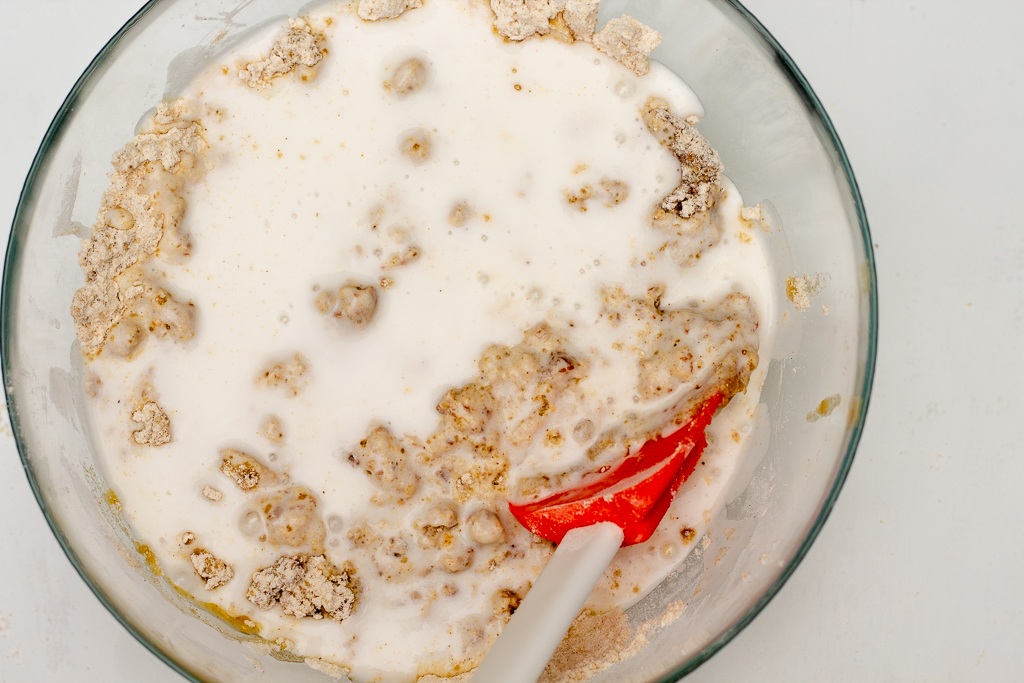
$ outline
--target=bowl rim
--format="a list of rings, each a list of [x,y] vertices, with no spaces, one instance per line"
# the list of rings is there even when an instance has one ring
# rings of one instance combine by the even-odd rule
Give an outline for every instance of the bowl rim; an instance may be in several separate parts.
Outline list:
[[[801,563],[829,517],[849,472],[866,422],[875,372],[878,340],[878,303],[876,266],[868,220],[859,187],[844,147],[823,105],[804,75],[787,52],[761,22],[738,0],[708,0],[730,9],[749,25],[773,55],[781,70],[822,127],[823,143],[831,145],[841,166],[855,208],[863,245],[867,276],[868,327],[858,415],[851,427],[849,442],[835,478],[820,510],[802,543],[779,575],[755,603],[729,628],[683,665],[656,679],[651,683],[675,683],[710,659],[752,622],[780,591]],[[21,462],[33,494],[62,550],[80,577],[103,606],[144,648],[191,683],[209,683],[188,670],[173,657],[143,635],[118,611],[104,590],[92,580],[62,530],[51,515],[26,454],[16,409],[10,364],[9,331],[14,323],[11,312],[14,287],[12,265],[20,251],[21,226],[27,225],[32,213],[31,200],[36,180],[45,167],[49,148],[60,136],[65,122],[92,76],[127,33],[163,0],[148,1],[113,35],[90,62],[66,96],[43,136],[19,194],[5,255],[0,298],[0,365],[9,420]]]

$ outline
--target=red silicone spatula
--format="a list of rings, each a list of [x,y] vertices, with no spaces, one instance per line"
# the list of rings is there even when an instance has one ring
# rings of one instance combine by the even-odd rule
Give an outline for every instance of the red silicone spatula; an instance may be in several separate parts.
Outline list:
[[[680,486],[694,470],[706,445],[705,430],[724,397],[717,393],[706,400],[688,423],[672,434],[647,441],[635,454],[628,453],[613,469],[585,477],[578,486],[529,503],[510,503],[509,510],[522,525],[537,535],[558,543],[558,548],[473,676],[473,683],[535,683],[592,590],[619,548],[648,540],[664,516]]]

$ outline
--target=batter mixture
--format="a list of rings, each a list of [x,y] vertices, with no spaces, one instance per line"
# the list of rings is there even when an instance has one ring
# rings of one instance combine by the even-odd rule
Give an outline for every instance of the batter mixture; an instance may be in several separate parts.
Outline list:
[[[432,0],[366,0],[283,22],[201,74],[176,101],[160,103],[114,160],[111,184],[80,258],[86,281],[71,305],[87,369],[86,388],[108,478],[132,527],[176,586],[245,620],[272,646],[350,673],[354,680],[410,681],[427,674],[449,676],[473,669],[543,567],[554,546],[525,530],[508,514],[507,502],[547,495],[615,462],[651,436],[687,418],[711,391],[732,398],[710,426],[706,454],[651,541],[621,550],[586,606],[599,614],[633,605],[679,565],[706,528],[748,449],[771,333],[771,280],[756,208],[744,208],[717,155],[694,127],[703,108],[685,83],[648,57],[661,35],[627,16],[598,30],[595,0]]]

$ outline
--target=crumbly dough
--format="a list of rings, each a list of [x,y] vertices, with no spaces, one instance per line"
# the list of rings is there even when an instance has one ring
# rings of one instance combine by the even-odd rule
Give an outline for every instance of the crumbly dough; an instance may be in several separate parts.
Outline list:
[[[760,203],[751,207],[745,206],[741,208],[740,216],[742,220],[748,223],[759,227],[766,232],[772,232],[770,217]]]
[[[562,14],[565,24],[571,30],[574,40],[588,41],[592,40],[596,29],[598,20],[599,0],[567,0]]]
[[[396,18],[408,10],[422,7],[422,0],[360,0],[357,13],[360,18],[366,21],[376,21],[380,19],[387,19]]]
[[[235,574],[232,567],[216,557],[206,549],[196,548],[191,554],[189,558],[198,576],[205,581],[205,589],[213,590],[230,581]]]
[[[253,491],[262,485],[269,487],[278,484],[282,478],[254,457],[235,449],[227,448],[220,451],[221,460],[220,469],[222,473],[230,478],[235,482],[239,489],[245,492]]]
[[[757,317],[747,296],[737,293],[729,294],[720,301],[700,311],[690,309],[664,310],[659,306],[663,288],[655,287],[642,297],[631,297],[618,287],[609,287],[604,290],[605,301],[602,313],[615,323],[630,324],[641,323],[637,327],[638,366],[639,370],[637,394],[643,401],[673,393],[681,384],[693,383],[699,385],[704,393],[722,392],[726,400],[745,389],[751,373],[758,364]]]
[[[323,555],[301,555],[283,556],[274,564],[254,573],[245,598],[262,609],[267,610],[279,603],[285,615],[318,619],[329,618],[340,623],[351,615],[356,606],[358,589],[351,567],[337,568]]]
[[[356,283],[348,283],[339,288],[336,292],[328,290],[321,291],[316,298],[317,309],[324,315],[328,315],[339,321],[346,321],[358,327],[365,326],[373,320],[377,310],[379,297],[376,288],[372,285],[364,285]]]
[[[566,0],[490,0],[490,7],[495,16],[494,27],[498,34],[511,41],[520,41],[535,35],[547,35],[551,30],[550,22],[566,7]]]
[[[793,304],[797,310],[803,312],[809,308],[811,298],[821,292],[825,285],[825,280],[819,275],[810,275],[805,273],[803,276],[792,276],[787,278],[786,283],[786,291],[787,297]]]
[[[305,387],[308,381],[309,364],[303,355],[299,353],[295,353],[290,360],[273,362],[259,373],[257,380],[257,384],[271,388],[278,389],[288,396],[297,396]]]
[[[596,48],[612,57],[639,75],[645,75],[649,70],[648,56],[661,41],[661,33],[624,14],[621,18],[612,19],[599,31],[593,35],[592,42]]]
[[[604,613],[596,613],[586,610],[578,616],[559,645],[537,683],[565,683],[583,681],[621,659],[623,654],[627,651],[633,635],[625,613],[618,608]]]
[[[171,439],[171,430],[170,419],[164,410],[154,401],[148,401],[138,406],[131,416],[133,421],[141,425],[139,429],[132,432],[132,437],[136,444],[154,447],[169,443]]]
[[[204,486],[201,492],[204,497],[210,500],[215,502],[219,502],[223,498],[223,494],[221,491],[210,486]]]
[[[110,186],[104,193],[96,222],[89,238],[83,241],[78,261],[85,275],[85,285],[73,296],[71,312],[83,353],[89,356],[101,351],[110,330],[125,316],[130,304],[147,289],[131,268],[156,253],[166,260],[179,260],[190,256],[191,239],[178,228],[186,207],[182,196],[185,180],[198,175],[207,144],[203,137],[203,129],[183,99],[171,103],[162,101],[144,131],[113,156]]]
[[[719,242],[722,235],[722,217],[718,215],[717,207],[723,191],[721,184],[722,165],[718,154],[693,126],[696,121],[695,117],[683,119],[670,112],[667,102],[659,98],[651,97],[641,110],[644,122],[653,136],[678,159],[680,170],[680,184],[666,196],[652,215],[652,227],[666,234],[667,240],[662,248],[679,266],[690,267],[710,248]]]
[[[386,427],[381,425],[371,429],[367,436],[348,456],[349,461],[365,472],[383,493],[374,498],[374,502],[381,504],[393,503],[402,504],[416,492],[420,479],[412,460],[410,449],[392,435]]]
[[[645,124],[658,141],[672,152],[679,162],[681,178],[679,186],[661,201],[661,208],[685,219],[712,208],[721,190],[721,176],[723,168],[719,155],[691,124],[696,122],[695,117],[683,119],[671,113],[665,100],[652,97],[645,104],[641,111]]]
[[[272,46],[268,57],[248,63],[238,74],[239,78],[251,88],[265,90],[271,87],[273,79],[291,73],[302,66],[308,71],[304,76],[304,80],[312,74],[311,69],[317,65],[323,58],[324,53],[319,44],[319,37],[313,33],[312,28],[300,19],[289,19],[289,26]]]

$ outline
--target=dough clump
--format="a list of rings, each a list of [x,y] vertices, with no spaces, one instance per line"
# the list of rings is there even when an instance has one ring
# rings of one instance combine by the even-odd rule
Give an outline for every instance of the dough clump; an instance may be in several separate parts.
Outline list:
[[[723,194],[721,179],[723,166],[717,152],[695,128],[696,116],[691,116],[684,119],[671,113],[666,100],[651,97],[641,110],[642,119],[653,136],[677,158],[680,171],[680,184],[663,199],[652,217],[652,226],[668,235],[664,248],[675,262],[684,267],[693,265],[705,251],[718,243],[722,234],[722,219],[716,208]]]
[[[318,44],[318,37],[313,33],[312,28],[300,19],[290,19],[288,27],[272,46],[268,57],[248,63],[238,74],[239,78],[251,88],[264,91],[270,87],[274,78],[289,74],[302,67],[311,70],[323,59],[324,52]],[[312,71],[307,71],[303,75],[303,81],[312,76]]]
[[[252,603],[265,610],[271,609],[275,604],[280,604],[284,613],[291,616],[318,619],[329,618],[340,623],[350,616],[355,608],[357,596],[357,586],[350,567],[338,568],[322,555],[281,556],[275,564],[254,573],[245,597]]]
[[[190,554],[190,560],[198,576],[205,581],[206,590],[213,590],[230,581],[235,574],[232,567],[216,557],[207,550],[198,547]]]
[[[147,401],[139,406],[132,414],[132,420],[142,426],[131,434],[136,444],[154,447],[169,443],[171,439],[170,420],[165,411],[154,401]]]
[[[649,70],[648,56],[661,41],[661,33],[626,15],[619,18],[610,20],[600,31],[593,35],[593,43],[596,48],[612,57],[639,75],[645,75]]]
[[[551,30],[551,22],[562,12],[566,4],[566,0],[490,0],[490,7],[495,16],[494,27],[498,34],[511,41],[521,41],[536,35],[547,35]]]
[[[191,240],[179,227],[187,205],[182,197],[186,179],[197,177],[202,156],[208,148],[200,125],[183,99],[172,103],[162,101],[142,133],[113,155],[109,187],[104,193],[98,215],[89,238],[83,241],[78,261],[85,277],[85,284],[73,296],[71,312],[83,353],[88,357],[102,350],[109,332],[126,314],[131,303],[147,290],[133,267],[157,253],[166,261],[181,261],[191,254]]]
[[[597,26],[599,5],[599,0],[567,0],[563,14],[564,21],[576,40],[587,41],[592,40]]]
[[[360,0],[357,13],[360,18],[366,21],[373,21],[396,18],[408,10],[422,7],[422,0]]]

